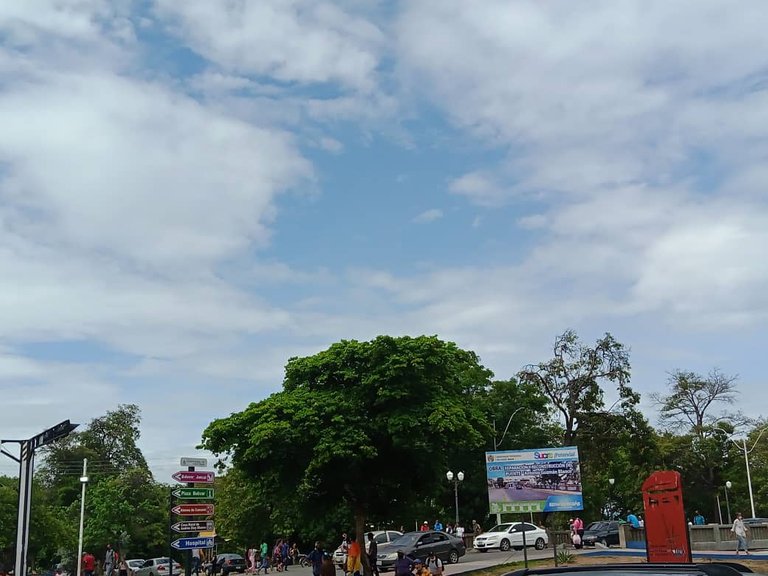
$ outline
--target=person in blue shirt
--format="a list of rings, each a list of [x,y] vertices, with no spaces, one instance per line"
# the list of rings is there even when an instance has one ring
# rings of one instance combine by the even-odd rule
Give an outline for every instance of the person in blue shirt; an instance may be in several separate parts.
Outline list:
[[[635,528],[641,528],[638,517],[632,513],[631,513],[627,515],[627,521],[631,526]]]
[[[693,524],[696,525],[705,525],[706,521],[703,515],[697,510],[695,513],[693,520]]]
[[[433,529],[436,531],[442,531],[443,529],[443,525],[439,520],[436,520]]]
[[[322,567],[323,561],[326,556],[322,547],[321,543],[319,541],[315,543],[314,549],[308,554],[307,558],[311,564],[313,576],[320,576]]]

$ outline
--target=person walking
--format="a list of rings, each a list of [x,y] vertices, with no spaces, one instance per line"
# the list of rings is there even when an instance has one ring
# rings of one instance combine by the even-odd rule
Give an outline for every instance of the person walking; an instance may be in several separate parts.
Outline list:
[[[87,551],[86,551],[82,559],[82,566],[85,576],[94,576],[95,567],[96,561],[94,555]]]
[[[408,558],[402,550],[397,550],[397,558],[394,564],[394,572],[395,576],[412,576],[412,572],[414,565],[410,558]]]
[[[361,548],[355,535],[353,534],[350,541],[347,553],[347,573],[353,576],[360,576],[362,570],[361,555]]]
[[[442,561],[438,558],[432,549],[427,557],[425,566],[429,571],[432,576],[442,576],[444,571],[444,565]]]
[[[104,563],[104,576],[113,576],[113,571],[115,564],[115,551],[112,549],[111,544],[107,544]]]
[[[314,549],[308,554],[307,558],[310,563],[312,570],[313,576],[321,576],[322,567],[325,556],[322,546],[321,541],[316,541],[314,545]]]
[[[705,525],[706,523],[705,517],[697,510],[696,509],[695,514],[693,520],[693,524],[698,526]]]
[[[378,545],[374,538],[373,532],[368,532],[367,536],[366,549],[366,553],[368,558],[371,571],[374,576],[379,576],[379,572],[377,563],[378,549]]]
[[[730,531],[735,534],[737,539],[737,546],[736,555],[739,555],[742,546],[746,555],[749,555],[747,539],[748,527],[743,523],[743,518],[741,513],[737,511],[736,518]]]

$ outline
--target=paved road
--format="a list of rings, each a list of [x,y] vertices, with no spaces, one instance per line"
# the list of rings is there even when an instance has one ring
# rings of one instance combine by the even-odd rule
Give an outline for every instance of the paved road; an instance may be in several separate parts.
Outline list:
[[[524,558],[522,551],[511,551],[504,553],[492,550],[485,553],[480,553],[472,550],[462,557],[457,564],[445,564],[445,576],[455,575],[474,570],[486,568],[500,564],[515,562],[522,562]],[[553,557],[553,551],[551,547],[540,551],[531,548],[527,551],[529,560]],[[292,566],[280,576],[311,576],[311,569],[297,566]],[[343,576],[343,572],[337,568],[336,576]],[[381,573],[392,576],[392,571]],[[277,573],[273,570],[270,570],[270,576]]]

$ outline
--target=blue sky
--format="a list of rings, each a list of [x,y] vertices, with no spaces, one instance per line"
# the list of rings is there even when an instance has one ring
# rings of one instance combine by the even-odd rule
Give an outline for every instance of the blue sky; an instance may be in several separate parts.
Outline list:
[[[486,1],[267,0],[218,3],[204,0],[44,0],[0,4],[0,385],[4,409],[0,438],[29,436],[65,418],[84,423],[121,403],[138,403],[144,414],[142,446],[159,479],[167,480],[179,456],[193,456],[204,425],[279,390],[286,359],[313,353],[342,338],[368,339],[380,334],[435,334],[476,351],[499,378],[510,377],[525,364],[548,359],[554,337],[569,327],[591,342],[608,330],[632,350],[633,386],[644,395],[648,419],[657,420],[647,394],[664,390],[669,371],[680,369],[738,375],[739,408],[754,418],[768,413],[763,374],[768,312],[768,161],[768,24],[763,2],[680,1]],[[0,462],[0,473],[16,473],[9,461]]]

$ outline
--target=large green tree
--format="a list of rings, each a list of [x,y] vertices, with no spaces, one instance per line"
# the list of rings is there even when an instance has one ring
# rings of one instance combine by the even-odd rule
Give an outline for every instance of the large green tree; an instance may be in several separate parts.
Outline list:
[[[639,402],[639,395],[629,387],[630,373],[629,353],[626,348],[607,333],[592,346],[585,345],[573,330],[567,330],[556,338],[553,350],[553,359],[526,367],[518,373],[519,382],[534,384],[548,398],[561,417],[564,426],[563,445],[574,445],[583,416],[604,410],[604,391],[601,385],[614,384],[619,397],[612,408],[619,411],[633,407]]]
[[[453,466],[452,454],[469,449],[478,451],[478,459],[492,433],[481,403],[472,401],[489,386],[491,373],[481,365],[476,355],[435,337],[380,337],[368,342],[342,341],[313,356],[289,359],[286,368],[283,390],[227,418],[213,421],[203,433],[203,447],[217,454],[230,454],[232,464],[272,496],[271,508],[291,511],[300,507],[306,518],[322,517],[342,505],[353,515],[359,539],[366,520],[374,522],[397,515],[434,492],[435,486],[445,485],[444,472]]]

